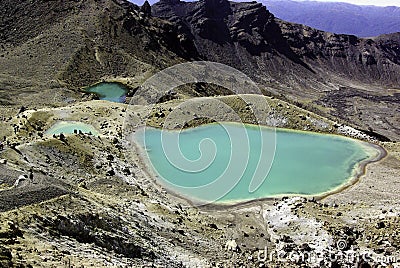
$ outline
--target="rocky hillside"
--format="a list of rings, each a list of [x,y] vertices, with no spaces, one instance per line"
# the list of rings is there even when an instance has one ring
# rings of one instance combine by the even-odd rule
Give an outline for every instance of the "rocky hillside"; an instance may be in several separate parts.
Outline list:
[[[1,14],[0,19],[0,96],[3,104],[19,104],[27,106],[33,97],[36,105],[53,103],[56,96],[66,94],[65,99],[69,97],[76,97],[71,92],[64,89],[77,89],[103,79],[134,77],[133,82],[139,83],[147,74],[174,64],[183,61],[182,57],[190,59],[184,47],[180,45],[174,28],[171,24],[155,19],[150,19],[141,14],[138,7],[126,1],[113,0],[51,1],[17,1],[5,0],[0,3]]]

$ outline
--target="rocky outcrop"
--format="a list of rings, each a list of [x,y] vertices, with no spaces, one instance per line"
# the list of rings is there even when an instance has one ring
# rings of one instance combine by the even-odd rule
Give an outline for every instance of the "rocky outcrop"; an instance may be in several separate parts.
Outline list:
[[[205,0],[189,3],[177,1],[163,0],[154,5],[152,11],[153,15],[170,21],[176,24],[184,39],[194,42],[196,48],[201,56],[209,60],[217,61],[229,64],[233,64],[238,68],[241,64],[240,59],[243,57],[248,58],[254,56],[261,56],[265,53],[272,53],[277,52],[283,55],[287,58],[306,67],[299,57],[292,51],[283,37],[273,15],[260,3],[232,3],[225,0]]]
[[[90,214],[88,215],[78,215],[73,218],[74,219],[60,215],[55,219],[50,219],[42,218],[43,225],[50,228],[50,232],[54,232],[54,235],[64,235],[73,238],[82,243],[93,243],[99,247],[110,250],[112,250],[129,258],[142,258],[146,256],[150,258],[154,257],[154,252],[148,252],[135,242],[133,237],[129,234],[122,231],[123,227],[117,219],[105,218],[95,214]]]
[[[140,12],[141,12],[146,16],[148,17],[151,16],[151,7],[148,1],[146,0],[142,6],[141,5]]]

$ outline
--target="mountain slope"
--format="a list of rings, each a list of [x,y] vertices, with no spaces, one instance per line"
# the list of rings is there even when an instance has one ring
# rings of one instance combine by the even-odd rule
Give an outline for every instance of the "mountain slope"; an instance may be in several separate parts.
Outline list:
[[[35,94],[50,91],[43,96],[71,93],[73,92],[57,89],[76,89],[91,84],[108,77],[136,77],[138,83],[145,73],[158,69],[162,69],[175,63],[183,61],[182,57],[190,58],[180,44],[174,29],[170,24],[159,20],[142,18],[138,7],[125,1],[28,1],[18,2],[8,0],[0,2],[0,9],[7,11],[2,13],[0,19],[0,97],[6,103],[24,103],[25,92],[28,100]],[[38,104],[42,102],[42,98],[37,97]]]
[[[261,2],[273,13],[279,18],[288,21],[305,25],[322,30],[335,33],[350,34],[362,37],[369,37],[396,32],[400,32],[400,7],[395,7],[359,6],[345,3],[335,2],[302,1],[302,2],[287,0],[267,0]]]

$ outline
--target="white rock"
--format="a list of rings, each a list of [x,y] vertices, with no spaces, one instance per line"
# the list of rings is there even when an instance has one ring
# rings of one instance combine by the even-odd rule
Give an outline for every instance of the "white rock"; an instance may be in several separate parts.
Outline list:
[[[235,240],[230,240],[228,241],[227,241],[225,245],[225,249],[229,251],[236,251],[237,249],[237,244]]]
[[[28,179],[23,175],[20,175],[16,181],[15,182],[14,187],[18,187],[21,181]]]

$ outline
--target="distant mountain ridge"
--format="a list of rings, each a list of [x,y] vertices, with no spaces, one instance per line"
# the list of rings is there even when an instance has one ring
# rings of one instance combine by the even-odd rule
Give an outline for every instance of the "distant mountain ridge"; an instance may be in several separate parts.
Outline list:
[[[400,32],[400,7],[390,6],[386,7],[370,6],[362,6],[338,2],[299,1],[283,0],[260,0],[277,18],[291,22],[303,24],[321,30],[335,33],[355,35],[361,37],[371,37],[391,33]]]

